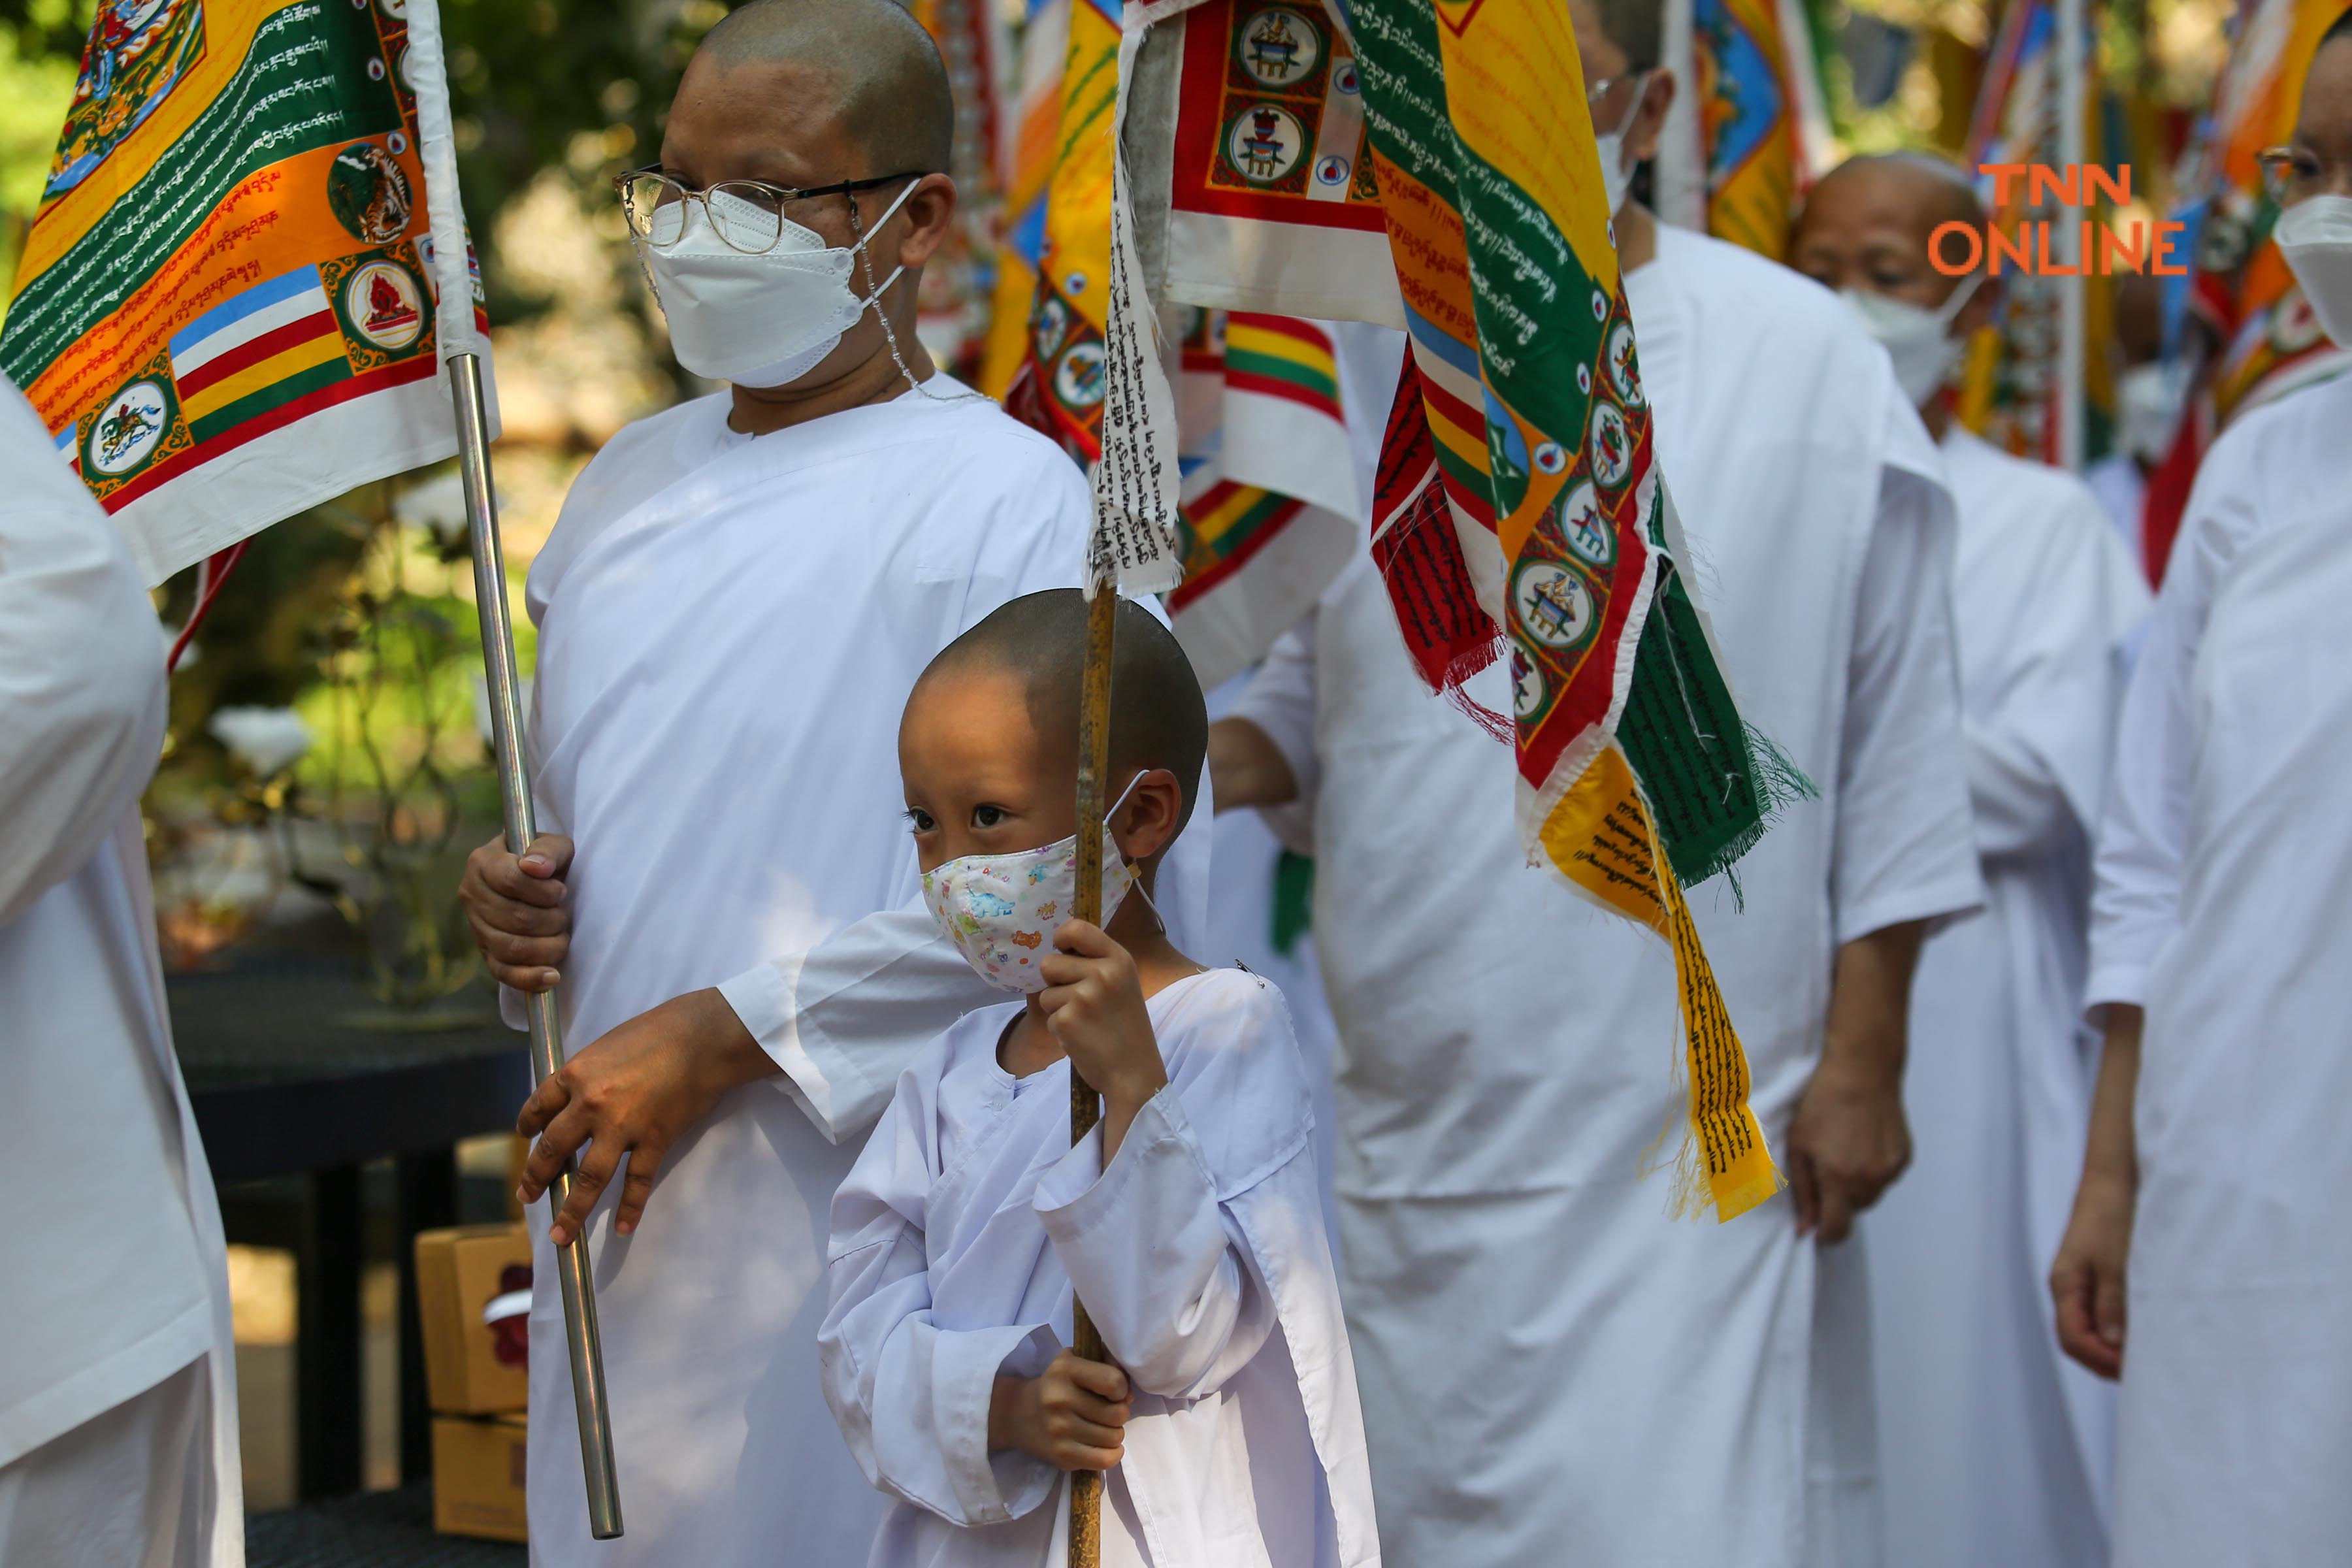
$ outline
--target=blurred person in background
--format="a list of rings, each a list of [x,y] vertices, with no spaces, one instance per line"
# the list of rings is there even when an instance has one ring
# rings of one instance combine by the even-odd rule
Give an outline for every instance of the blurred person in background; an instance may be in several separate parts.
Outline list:
[[[13,383],[0,382],[0,1169],[16,1198],[0,1219],[0,1563],[21,1568],[241,1568],[244,1544],[233,1348],[224,1240],[215,1189],[173,1051],[138,801],[158,763],[166,723],[165,675],[157,620],[126,545]]]
[[[2115,450],[2085,469],[2084,479],[2104,507],[2136,565],[2145,568],[2144,511],[2148,478],[2172,447],[2188,404],[2189,378],[2186,362],[2164,357],[2164,281],[2152,274],[2133,271],[2113,279],[2114,342],[2119,363],[2114,380],[2116,413]]]
[[[1896,376],[1940,445],[1959,521],[1954,573],[1965,768],[1986,895],[1985,915],[1941,929],[1925,942],[1911,996],[1910,1057],[1904,1082],[1916,1156],[1905,1177],[1866,1219],[1888,1562],[1905,1568],[2080,1568],[2104,1560],[2114,1408],[2106,1391],[2053,1352],[2042,1279],[2063,1230],[2089,1106],[2094,1064],[2078,1021],[2085,972],[2092,837],[2105,789],[2127,642],[2147,615],[2148,594],[2088,488],[2071,475],[2000,451],[1959,426],[1944,386],[1965,342],[1991,316],[1996,298],[1981,270],[1950,277],[1930,261],[1937,226],[1962,223],[1982,234],[1985,217],[1968,175],[1938,157],[1899,154],[1852,159],[1811,190],[1791,234],[1790,264],[1840,294],[1888,351]]]
[[[2104,1019],[2106,1038],[2075,1206],[2051,1277],[2060,1343],[2093,1372],[2119,1379],[2114,1568],[2275,1568],[2345,1559],[2352,1520],[2352,1343],[2344,1331],[2352,1250],[2341,1194],[2351,1180],[2352,1023],[2352,671],[2342,636],[2352,577],[2352,376],[2308,386],[2241,416],[2205,456],[2125,703],[2115,780],[2099,835],[2088,1003]],[[2307,71],[2292,142],[2263,158],[2283,210],[2273,235],[2332,342],[2352,348],[2352,12],[2325,33]]]

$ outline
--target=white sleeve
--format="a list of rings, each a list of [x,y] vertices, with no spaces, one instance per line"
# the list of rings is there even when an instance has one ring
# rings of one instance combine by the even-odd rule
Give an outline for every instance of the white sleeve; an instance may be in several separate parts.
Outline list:
[[[830,1305],[818,1336],[820,1375],[828,1403],[853,1456],[873,1485],[961,1526],[1003,1522],[1031,1511],[1056,1493],[1060,1472],[1024,1452],[987,1447],[988,1417],[998,1375],[1040,1375],[1060,1347],[1050,1323],[1011,1325],[961,1332],[940,1329],[932,1321],[924,1233],[918,1220],[925,1194],[899,1191],[913,1172],[931,1175],[926,1152],[914,1132],[917,1103],[902,1094],[835,1197],[828,1278]]]
[[[14,921],[54,886],[77,873],[135,805],[158,761],[167,718],[161,630],[125,541],[56,451],[34,410],[12,384],[0,380],[0,450],[12,475],[0,499],[0,926]]]
[[[979,976],[944,937],[919,895],[904,906],[866,916],[810,949],[754,967],[717,988],[733,1011],[782,1070],[780,1082],[829,1141],[839,1142],[870,1126],[886,1105],[899,1075],[924,1047],[965,1014],[1005,998]]]
[[[2111,1003],[2144,1005],[2150,966],[2179,924],[2180,877],[2187,837],[2196,742],[2191,721],[2190,679],[2217,580],[2240,540],[2256,525],[2249,494],[2224,458],[2200,475],[2127,689],[2119,724],[2116,758],[2098,837],[2085,1007],[2095,1010]]]
[[[1957,656],[1951,604],[1952,526],[1949,497],[1940,485],[1904,469],[1887,468],[1882,479],[1878,511],[1861,572],[1839,763],[1832,886],[1835,942],[1841,945],[1891,925],[1958,913],[1979,905],[1982,894],[1962,756]]]
[[[1162,1089],[1137,1115],[1108,1172],[1101,1168],[1099,1127],[1047,1171],[1035,1188],[1034,1205],[1077,1292],[1112,1355],[1140,1391],[1172,1398],[1199,1398],[1213,1394],[1258,1353],[1276,1325],[1270,1292],[1256,1274],[1241,1226],[1218,1201],[1216,1186],[1174,1087]]]
[[[1969,696],[1976,714],[1963,722],[1969,784],[1979,854],[1988,859],[2053,851],[2062,845],[2088,844],[2095,836],[2108,773],[2127,644],[2146,617],[2149,597],[2093,499],[2085,492],[2079,508],[2043,518],[2032,557],[2011,581],[2026,584],[2021,603],[1991,620],[2006,641],[1995,690]]]
[[[1295,853],[1310,856],[1314,853],[1312,818],[1321,774],[1316,750],[1317,659],[1316,642],[1319,611],[1313,609],[1276,640],[1226,716],[1248,720],[1266,735],[1289,766],[1298,787],[1296,800],[1282,805],[1260,808],[1260,815],[1276,839]]]

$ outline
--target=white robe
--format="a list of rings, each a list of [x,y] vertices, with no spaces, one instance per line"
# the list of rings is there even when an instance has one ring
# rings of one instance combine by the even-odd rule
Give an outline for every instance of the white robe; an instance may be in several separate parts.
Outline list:
[[[2352,1278],[2352,1237],[2339,1196],[2352,1172],[2344,1107],[2352,1097],[2352,833],[2347,826],[2345,780],[2352,774],[2352,681],[2343,640],[2352,563],[2352,379],[2312,386],[2245,416],[2220,438],[2202,466],[2123,712],[2116,774],[2100,838],[2088,1002],[2144,1005],[2147,1014],[2136,1110],[2139,1184],[2131,1248],[2115,1493],[2115,1568],[2266,1568],[2345,1560],[2352,1527],[2352,1369],[2342,1297]]]
[[[1390,1559],[1411,1568],[1587,1561],[1617,1568],[1814,1568],[1876,1561],[1867,1308],[1854,1250],[1801,1244],[1785,1200],[1723,1226],[1670,1221],[1666,1179],[1640,1173],[1654,1140],[1683,1125],[1673,964],[1664,946],[1527,868],[1514,831],[1512,757],[1412,673],[1378,576],[1360,564],[1301,634],[1285,639],[1246,704],[1316,790],[1317,931],[1339,1033],[1338,1184],[1346,1292]],[[1743,712],[1816,781],[1823,798],[1795,805],[1739,866],[1746,912],[1720,881],[1694,893],[1694,911],[1756,1071],[1754,1107],[1776,1148],[1819,1053],[1835,946],[1888,925],[1971,907],[1979,895],[1962,780],[1948,600],[1950,516],[1937,455],[1878,351],[1831,294],[1741,249],[1666,228],[1655,260],[1626,279],[1662,455]],[[1490,710],[1509,710],[1499,666],[1471,683]]]
[[[1055,447],[976,397],[944,401],[912,394],[754,439],[728,431],[724,395],[689,403],[627,427],[589,464],[530,576],[528,605],[541,629],[535,685],[534,784],[544,826],[573,837],[572,947],[562,997],[571,1050],[672,996],[718,984],[785,1072],[736,1090],[668,1156],[636,1235],[612,1236],[609,1194],[590,1225],[625,1535],[610,1543],[590,1542],[545,1205],[537,1205],[531,1371],[530,1529],[538,1563],[768,1568],[783,1542],[814,1568],[861,1561],[880,1510],[835,1433],[819,1388],[814,1351],[829,1201],[905,1063],[957,1016],[997,998],[940,935],[922,906],[897,764],[897,721],[916,676],[945,644],[1009,598],[1077,582],[1090,511],[1083,476]],[[1164,871],[1172,929],[1195,936],[1206,894],[1206,833],[1187,832]]]
[[[1021,1004],[992,1006],[964,1018],[905,1072],[891,1107],[835,1200],[830,1256],[832,1305],[821,1339],[827,1394],[861,1468],[895,1500],[872,1550],[872,1568],[1059,1568],[1066,1558],[1066,1474],[1018,1450],[989,1450],[986,1426],[995,1377],[1038,1374],[1069,1337],[1074,1278],[1110,1353],[1129,1372],[1133,1396],[1123,1461],[1105,1477],[1103,1568],[1352,1568],[1379,1563],[1359,1406],[1309,1147],[1311,1105],[1280,993],[1241,970],[1215,969],[1170,985],[1147,1004],[1171,1082],[1139,1112],[1106,1172],[1100,1130],[1069,1145],[1067,1060],[1016,1081],[998,1062],[997,1045]]]
[[[1286,952],[1276,948],[1273,927],[1278,865],[1287,847],[1269,828],[1261,812],[1226,811],[1215,818],[1208,946],[1192,956],[1212,965],[1236,964],[1273,981],[1286,1003],[1312,1098],[1315,1119],[1314,1147],[1327,1223],[1334,1247],[1338,1246],[1338,1216],[1331,1188],[1338,1118],[1331,1070],[1336,1035],[1312,929],[1301,933]],[[1226,716],[1250,682],[1245,672],[1208,695],[1212,720]]]
[[[2145,574],[2144,511],[2147,482],[2136,461],[2127,455],[2117,452],[2087,467],[2083,479],[2097,500],[2110,525],[2136,567]]]
[[[165,1384],[192,1365],[202,1369],[194,1456],[164,1446],[191,1422],[148,1401],[145,1419],[113,1423],[120,1463],[172,1488],[191,1468],[200,1494],[178,1512],[186,1526],[158,1561],[228,1568],[243,1563],[242,1497],[226,1257],[217,1202],[172,1046],[137,801],[154,768],[165,728],[165,685],[155,621],[127,545],[53,448],[36,415],[12,384],[0,380],[0,462],[11,477],[0,498],[0,1174],[13,1197],[0,1219],[0,1493],[10,1471],[58,1477],[43,1458],[75,1445],[57,1441]],[[110,1488],[79,1502],[93,1516],[121,1509],[127,1500]],[[94,1535],[75,1544],[94,1556],[47,1557],[63,1568],[107,1556]],[[75,1476],[103,1477],[102,1465],[76,1467]]]
[[[2059,1352],[2046,1281],[2079,1178],[2095,1057],[2079,1023],[2086,960],[2091,845],[2105,788],[2127,645],[2148,609],[2137,567],[2084,485],[2057,469],[2009,456],[1956,426],[1942,445],[1958,519],[1955,586],[1967,766],[1987,910],[1936,933],[1925,946],[1913,988],[1906,1099],[1915,1147],[1914,1163],[1862,1223],[1868,1238],[1888,1561],[1904,1568],[2089,1568],[2103,1562],[2113,1444],[2113,1390]]]

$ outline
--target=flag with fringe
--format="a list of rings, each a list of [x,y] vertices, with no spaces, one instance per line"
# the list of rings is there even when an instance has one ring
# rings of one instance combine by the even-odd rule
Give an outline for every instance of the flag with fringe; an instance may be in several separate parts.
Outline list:
[[[68,462],[124,531],[151,583],[215,555],[272,522],[376,479],[451,455],[456,446],[442,358],[468,348],[488,356],[478,274],[463,236],[436,14],[429,4],[392,0],[118,0],[100,5],[21,261],[0,345],[0,367],[26,393]]]

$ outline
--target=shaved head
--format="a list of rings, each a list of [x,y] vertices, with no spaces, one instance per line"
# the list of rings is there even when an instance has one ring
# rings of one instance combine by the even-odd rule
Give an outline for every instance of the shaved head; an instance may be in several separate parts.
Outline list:
[[[956,110],[946,68],[934,40],[897,0],[751,0],[714,25],[696,51],[696,60],[726,69],[783,63],[802,68],[824,84],[833,100],[826,107],[866,167],[849,173],[858,178],[904,173],[944,173],[950,166]]]
[[[1114,779],[1133,770],[1166,769],[1175,775],[1183,796],[1179,826],[1191,816],[1204,761],[1208,724],[1203,696],[1187,657],[1168,627],[1138,603],[1122,599],[1117,614],[1112,682],[1110,761]],[[1080,591],[1073,588],[1033,593],[1003,605],[950,644],[925,671],[918,687],[944,676],[1002,671],[1020,679],[1032,721],[1041,738],[1066,737],[1074,773],[1088,605]]]
[[[1788,264],[1830,289],[1879,294],[1932,310],[1942,306],[1962,281],[1936,266],[1938,258],[1954,266],[1982,252],[1983,209],[1967,173],[1944,159],[1927,153],[1901,153],[1852,158],[1815,184],[1792,227]],[[1951,223],[1977,231],[1976,242],[1948,234],[1938,242],[1937,230]],[[1993,291],[1980,289],[1968,310],[1989,310]],[[1964,331],[1973,324],[1963,315]]]
[[[1961,166],[1937,154],[1905,151],[1852,157],[1824,176],[1806,200],[1807,213],[1823,194],[1861,181],[1867,189],[1864,200],[1898,205],[1909,208],[1912,221],[1926,225],[1922,235],[1947,222],[1958,222],[1981,229],[1986,216],[1972,176]],[[1801,213],[1797,226],[1801,232],[1805,218]]]

